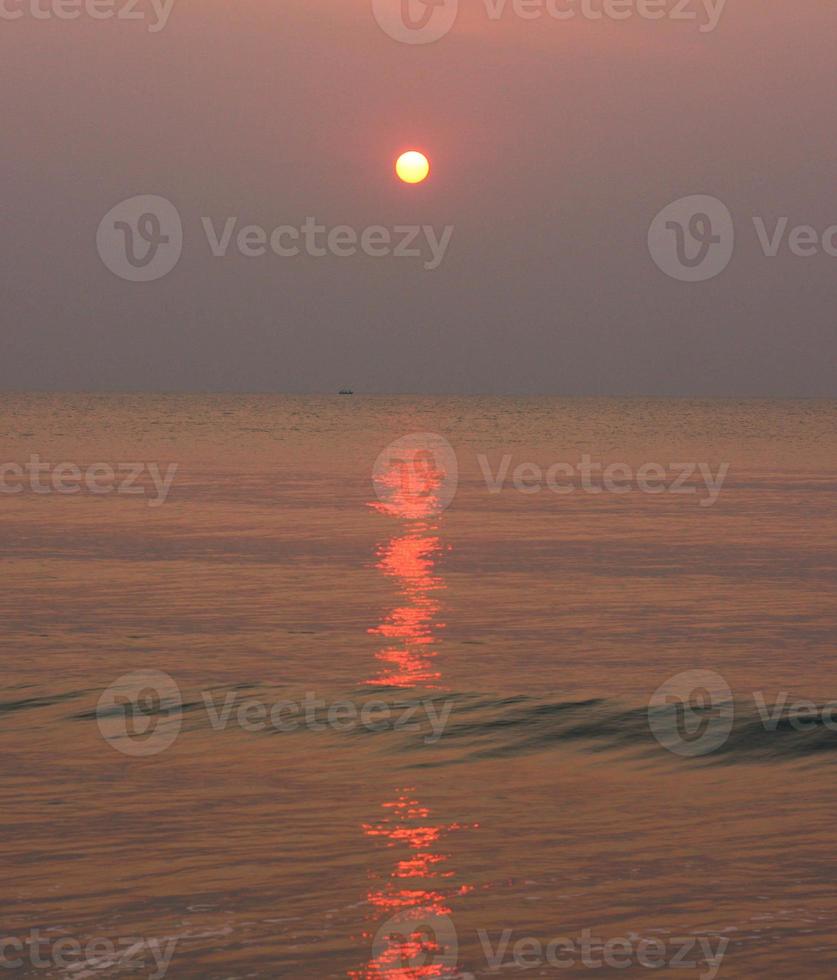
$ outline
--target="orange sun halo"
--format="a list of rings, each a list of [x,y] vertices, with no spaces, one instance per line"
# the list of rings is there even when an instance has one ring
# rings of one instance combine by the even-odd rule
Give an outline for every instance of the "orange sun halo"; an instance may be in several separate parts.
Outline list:
[[[428,159],[423,153],[412,150],[399,155],[395,165],[395,171],[400,180],[409,184],[416,184],[425,180],[429,174],[430,166]]]

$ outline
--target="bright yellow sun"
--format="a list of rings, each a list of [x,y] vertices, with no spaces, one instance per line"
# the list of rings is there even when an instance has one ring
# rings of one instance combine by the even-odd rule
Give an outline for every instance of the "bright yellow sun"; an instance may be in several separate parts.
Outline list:
[[[426,156],[422,153],[412,150],[402,154],[396,162],[395,168],[397,176],[406,183],[413,184],[420,183],[426,179],[430,170],[430,165]]]

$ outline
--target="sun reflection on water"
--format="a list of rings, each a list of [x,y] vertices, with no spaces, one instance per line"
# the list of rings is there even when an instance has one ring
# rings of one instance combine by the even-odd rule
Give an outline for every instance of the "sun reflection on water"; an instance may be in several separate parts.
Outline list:
[[[382,665],[377,675],[365,681],[369,685],[407,688],[415,686],[438,687],[442,675],[433,662],[437,655],[434,630],[444,628],[445,623],[438,621],[440,603],[433,595],[447,588],[440,577],[434,573],[435,558],[443,548],[433,526],[422,522],[409,530],[407,534],[390,539],[379,551],[376,567],[399,582],[403,602],[390,611],[379,625],[369,629],[369,634],[381,636],[387,643],[375,655]]]
[[[449,834],[477,826],[440,822],[420,800],[414,786],[394,789],[393,798],[381,803],[385,813],[378,821],[362,825],[363,834],[398,852],[389,873],[378,874],[367,896],[372,927],[362,938],[372,944],[372,956],[361,970],[349,972],[353,980],[422,980],[457,976],[457,942],[451,915],[453,899],[471,892],[472,886],[458,883],[443,841]],[[401,530],[378,548],[376,568],[399,584],[399,603],[368,633],[382,637],[385,645],[374,655],[382,666],[365,684],[389,687],[439,689],[443,675],[435,662],[438,642],[435,632],[446,627],[439,618],[441,594],[447,587],[435,566],[444,549],[438,530],[442,508],[439,495],[446,475],[433,454],[418,448],[411,456],[393,460],[377,480],[385,487],[384,498],[369,505],[402,522]]]
[[[378,549],[376,567],[399,584],[402,601],[388,613],[379,625],[370,629],[368,633],[383,637],[387,644],[375,655],[383,666],[376,676],[365,681],[369,685],[406,688],[416,686],[437,687],[442,675],[433,663],[436,657],[434,629],[444,629],[444,623],[437,621],[440,604],[436,596],[447,587],[435,570],[435,563],[442,550],[438,529],[442,507],[440,495],[446,476],[433,453],[419,446],[410,453],[404,453],[389,461],[385,469],[376,474],[379,495],[385,499],[370,504],[374,509],[407,523],[406,532],[392,537]]]
[[[429,977],[451,977],[455,975],[455,935],[450,917],[452,913],[451,900],[471,892],[474,886],[454,884],[455,871],[446,866],[450,855],[443,850],[442,839],[450,833],[474,827],[455,822],[446,824],[434,820],[430,809],[422,805],[411,787],[398,790],[396,798],[381,805],[388,812],[376,823],[363,825],[364,835],[382,839],[386,846],[401,851],[388,875],[379,879],[376,886],[367,893],[367,900],[374,911],[376,921],[381,914],[388,916],[375,935],[368,933],[363,938],[375,941],[372,958],[363,970],[349,973],[355,980],[418,980]]]

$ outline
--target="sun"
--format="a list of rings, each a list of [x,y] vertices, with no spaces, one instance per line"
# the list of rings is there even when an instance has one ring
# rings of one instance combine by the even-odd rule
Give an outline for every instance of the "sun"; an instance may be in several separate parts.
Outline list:
[[[400,180],[409,184],[416,184],[425,180],[429,174],[430,166],[428,159],[423,153],[413,150],[400,154],[395,165],[396,173]]]

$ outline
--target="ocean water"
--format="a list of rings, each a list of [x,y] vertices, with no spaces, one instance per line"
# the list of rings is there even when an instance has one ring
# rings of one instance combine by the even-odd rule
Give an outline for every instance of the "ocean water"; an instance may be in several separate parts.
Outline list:
[[[0,699],[2,927],[11,976],[161,976],[154,954],[171,953],[166,976],[189,978],[352,977],[360,980],[498,976],[833,977],[837,969],[835,846],[837,703],[837,401],[730,401],[391,397],[56,395],[0,396],[2,587],[3,684]],[[76,492],[57,492],[51,478],[59,462],[99,475]],[[38,491],[7,464],[32,465],[48,466]],[[108,493],[108,469],[139,472],[132,486]],[[63,936],[82,948],[59,963],[54,948]],[[148,464],[174,476],[163,496]],[[587,457],[592,468],[585,486],[576,467]]]

